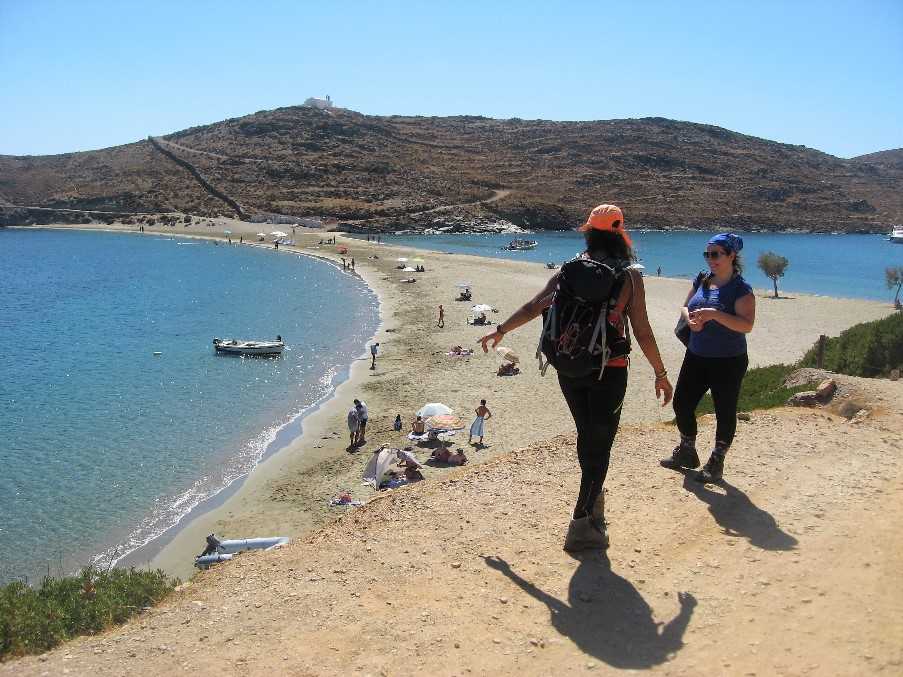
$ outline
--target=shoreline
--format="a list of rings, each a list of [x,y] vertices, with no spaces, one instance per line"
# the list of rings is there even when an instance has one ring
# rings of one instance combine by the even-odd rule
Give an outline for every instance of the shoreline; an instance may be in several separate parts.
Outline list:
[[[372,445],[384,440],[400,446],[391,433],[376,427],[388,423],[397,411],[405,416],[425,401],[445,401],[460,413],[467,410],[476,396],[485,393],[502,417],[490,425],[489,451],[473,452],[472,460],[478,462],[491,456],[568,430],[573,426],[564,407],[548,407],[545,396],[558,397],[554,379],[541,379],[529,364],[518,379],[497,379],[488,359],[479,354],[468,360],[451,360],[443,354],[450,342],[469,346],[481,329],[464,326],[466,309],[448,300],[452,285],[459,279],[475,280],[475,297],[501,309],[496,321],[504,319],[534,287],[540,287],[550,273],[543,264],[463,254],[450,254],[403,245],[378,244],[336,233],[337,243],[354,249],[359,261],[356,272],[377,296],[380,321],[373,339],[391,347],[377,360],[378,370],[372,374],[365,367],[367,356],[352,363],[347,377],[317,409],[303,419],[300,435],[262,460],[229,496],[192,518],[182,518],[171,537],[147,563],[184,578],[193,573],[193,557],[203,546],[205,534],[215,531],[226,538],[289,534],[294,540],[343,514],[324,505],[336,489],[354,487],[355,499],[361,494],[359,472]],[[763,325],[770,316],[788,318],[830,331],[893,311],[877,302],[808,295],[780,304],[763,304]],[[676,304],[686,292],[686,279],[647,278],[649,313],[667,366],[675,375],[682,355],[669,337]],[[633,365],[624,422],[662,422],[662,413],[647,392],[652,371],[640,356]],[[371,444],[356,454],[345,453],[344,402],[362,394],[371,410]],[[793,359],[806,346],[805,336],[788,337],[766,325],[751,355],[751,365]],[[418,276],[426,285],[400,285],[393,279],[395,256],[424,256],[428,274]],[[326,233],[299,228],[298,247],[279,249],[337,263],[339,254],[309,248]],[[528,329],[511,338],[511,345],[523,356],[533,355],[536,334]],[[224,235],[178,230],[146,230],[146,234],[227,240]],[[430,328],[435,301],[447,303],[446,330],[438,331]],[[237,236],[260,226],[231,221],[225,224]],[[397,362],[421,364],[422,370],[412,374],[394,369]],[[136,232],[134,227],[84,228],[65,225],[61,228]],[[396,344],[403,348],[401,357],[391,356]],[[427,479],[446,471],[427,469]],[[338,446],[331,436],[339,425]],[[376,262],[366,255],[386,255]],[[528,415],[511,417],[514,409]],[[429,284],[434,275],[442,285]],[[459,395],[462,384],[470,392]],[[424,323],[423,305],[429,308]]]

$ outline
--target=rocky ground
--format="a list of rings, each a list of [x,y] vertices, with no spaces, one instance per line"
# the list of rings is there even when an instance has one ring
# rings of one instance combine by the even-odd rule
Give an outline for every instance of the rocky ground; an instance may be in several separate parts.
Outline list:
[[[721,485],[703,485],[656,464],[674,440],[668,424],[628,425],[620,431],[607,484],[610,551],[572,557],[560,549],[578,479],[571,436],[560,436],[426,482],[382,494],[328,526],[279,551],[242,554],[232,562],[199,575],[162,605],[101,636],[76,640],[48,654],[0,665],[1,675],[225,673],[229,674],[360,675],[604,674],[640,669],[674,675],[830,675],[901,674],[903,670],[903,539],[899,527],[903,513],[903,383],[840,377],[839,401],[853,401],[868,412],[850,420],[827,407],[756,412],[741,426]],[[703,420],[701,437],[711,434],[712,420]]]

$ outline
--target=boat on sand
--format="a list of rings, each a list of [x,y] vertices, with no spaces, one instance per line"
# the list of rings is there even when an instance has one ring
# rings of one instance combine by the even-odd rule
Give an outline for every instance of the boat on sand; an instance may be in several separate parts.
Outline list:
[[[285,345],[281,336],[277,336],[276,341],[262,341],[227,339],[213,338],[213,344],[214,348],[217,353],[231,354],[236,355],[253,355],[265,356],[280,355],[283,350]]]

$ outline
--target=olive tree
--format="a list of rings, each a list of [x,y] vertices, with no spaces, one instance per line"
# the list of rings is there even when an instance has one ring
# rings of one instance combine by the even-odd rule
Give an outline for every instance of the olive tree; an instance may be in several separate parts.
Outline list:
[[[894,303],[895,308],[900,308],[900,299],[901,287],[903,287],[903,266],[892,266],[885,269],[886,283],[888,289],[896,288]]]
[[[779,277],[783,277],[785,271],[789,264],[789,259],[770,251],[765,251],[758,258],[757,264],[764,274],[772,280],[774,287],[774,298],[778,298],[778,292],[777,281]]]

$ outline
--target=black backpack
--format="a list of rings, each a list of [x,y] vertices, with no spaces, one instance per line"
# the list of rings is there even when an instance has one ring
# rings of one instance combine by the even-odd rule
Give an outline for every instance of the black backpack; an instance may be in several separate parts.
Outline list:
[[[583,377],[599,369],[600,380],[606,364],[610,359],[627,356],[630,351],[630,339],[623,308],[617,306],[618,297],[629,276],[627,269],[630,262],[616,259],[600,261],[583,257],[578,257],[562,265],[557,288],[551,306],[543,312],[543,327],[536,356],[539,360],[540,372],[544,375],[550,363],[560,373],[570,377]],[[543,365],[543,354],[547,361]]]

